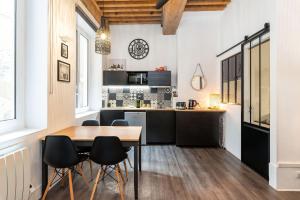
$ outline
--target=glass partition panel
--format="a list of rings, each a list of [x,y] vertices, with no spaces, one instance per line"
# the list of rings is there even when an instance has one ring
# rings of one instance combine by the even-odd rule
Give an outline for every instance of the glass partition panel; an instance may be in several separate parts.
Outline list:
[[[269,40],[265,40],[267,41],[262,41],[261,48],[261,126],[268,128],[270,128],[270,44]]]
[[[229,59],[229,103],[233,103],[232,104],[236,103],[236,80],[235,82],[236,78],[236,63],[235,56],[234,56],[230,58]]]
[[[250,91],[251,87],[250,86],[251,80],[250,82],[251,75],[250,77],[251,67],[251,59],[250,61],[251,54],[250,48],[251,50],[251,43],[247,43],[244,47],[243,51],[243,55],[244,61],[243,60],[244,66],[243,64],[244,74],[244,82],[243,80],[244,88],[244,95],[243,100],[244,100],[243,104],[244,122],[246,122],[250,123],[251,109],[250,110],[251,105],[250,96],[251,92]]]
[[[259,39],[257,39],[251,42],[251,81],[251,108],[251,123],[257,125],[259,125],[260,119],[260,73],[260,50]]]
[[[241,83],[242,67],[242,58],[241,53],[240,53],[236,55],[236,104],[241,104]]]
[[[264,128],[270,128],[270,44],[268,35],[263,35],[243,45],[243,86],[243,121],[253,125],[258,126]],[[237,56],[237,79],[239,79],[238,59]],[[237,80],[237,89],[239,84]],[[238,100],[238,93],[237,98]]]
[[[224,103],[228,103],[228,91],[229,93],[228,88],[229,90],[228,85],[228,61],[226,60],[222,62],[222,82],[223,80],[222,87],[222,102]]]

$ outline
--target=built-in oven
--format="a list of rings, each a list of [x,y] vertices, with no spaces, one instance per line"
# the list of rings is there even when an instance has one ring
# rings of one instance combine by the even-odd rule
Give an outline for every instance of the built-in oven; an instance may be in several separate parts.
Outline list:
[[[148,73],[146,72],[128,72],[128,84],[131,85],[147,85],[148,83]]]

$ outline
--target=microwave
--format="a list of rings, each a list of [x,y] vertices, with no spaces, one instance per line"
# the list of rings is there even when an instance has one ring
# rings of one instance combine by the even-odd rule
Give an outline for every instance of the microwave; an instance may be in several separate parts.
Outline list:
[[[148,72],[128,72],[128,84],[131,85],[147,85],[148,83]]]

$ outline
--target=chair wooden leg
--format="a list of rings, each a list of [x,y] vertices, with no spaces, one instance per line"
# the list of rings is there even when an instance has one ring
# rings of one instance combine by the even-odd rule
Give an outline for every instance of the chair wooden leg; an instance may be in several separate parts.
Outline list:
[[[119,164],[117,164],[117,168],[120,173],[121,179],[122,177],[122,182],[125,183],[125,179],[123,173],[122,172]]]
[[[83,179],[88,188],[89,188],[89,183],[85,175],[84,175],[83,171],[81,167],[78,167],[77,170],[80,175],[80,177],[81,175]]]
[[[132,169],[133,167],[129,158],[127,158],[129,164]]]
[[[92,162],[89,158],[88,162],[89,160],[90,170],[91,180],[93,180],[93,171]]]
[[[70,200],[74,200],[73,184],[72,177],[72,173],[70,169],[68,170],[69,182],[69,186],[70,196]]]
[[[95,199],[94,198],[94,197],[96,190],[99,180],[100,179],[102,178],[104,170],[103,172],[102,168],[101,167],[98,171],[96,178],[96,181],[95,179],[94,184],[90,199],[91,200]]]
[[[128,171],[126,161],[125,159],[123,162],[125,170],[126,178],[128,182]]]
[[[42,200],[45,200],[48,192],[56,175],[56,171],[54,168],[53,171],[49,180],[47,184],[46,188],[42,197]]]
[[[125,199],[123,191],[123,183],[121,177],[120,179],[120,174],[121,174],[119,166],[117,166],[115,172],[115,174],[117,178],[120,195],[120,199],[122,200],[126,200]]]

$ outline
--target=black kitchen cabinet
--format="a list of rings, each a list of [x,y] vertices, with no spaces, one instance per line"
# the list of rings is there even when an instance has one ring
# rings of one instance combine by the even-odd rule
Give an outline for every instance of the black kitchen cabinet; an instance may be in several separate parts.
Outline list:
[[[127,85],[128,79],[128,75],[126,71],[103,71],[103,85]]]
[[[102,110],[100,113],[100,125],[103,126],[110,126],[112,122],[116,119],[124,119],[124,111],[120,110]]]
[[[151,86],[171,86],[171,71],[159,72],[153,71],[149,71],[148,74],[148,85]]]
[[[146,116],[146,121],[147,119],[146,126],[146,138],[147,144],[175,144],[175,112],[173,111],[147,111]]]
[[[184,111],[176,111],[176,146],[184,146],[207,147],[220,147],[220,140],[222,132],[222,112],[206,112]]]

